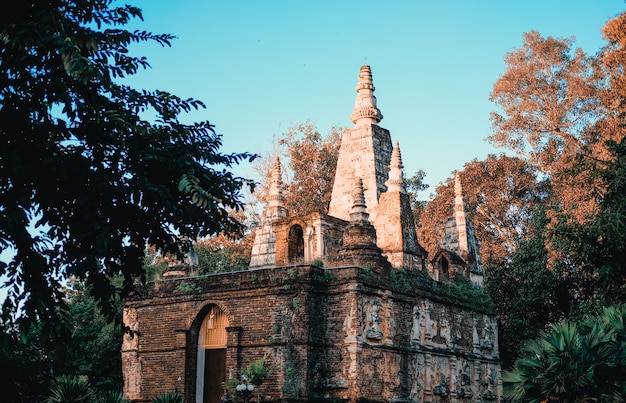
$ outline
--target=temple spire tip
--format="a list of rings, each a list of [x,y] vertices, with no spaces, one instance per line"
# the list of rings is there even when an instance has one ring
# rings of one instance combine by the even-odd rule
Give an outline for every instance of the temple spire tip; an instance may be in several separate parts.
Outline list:
[[[354,109],[350,117],[351,121],[355,124],[377,124],[382,120],[383,116],[381,112],[377,107],[376,97],[374,95],[375,88],[373,84],[371,69],[369,65],[365,65],[360,68],[358,83],[356,87],[357,96]]]

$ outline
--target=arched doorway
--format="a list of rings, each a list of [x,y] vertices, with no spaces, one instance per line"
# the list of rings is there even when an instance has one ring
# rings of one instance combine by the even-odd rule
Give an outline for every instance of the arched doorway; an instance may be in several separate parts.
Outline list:
[[[294,263],[303,262],[304,258],[304,243],[303,230],[300,225],[296,224],[291,227],[289,231],[288,242],[288,263]]]
[[[449,263],[445,256],[441,256],[440,266],[441,278],[437,280],[439,281],[443,281],[450,280],[450,276],[449,269],[450,271],[449,264]]]
[[[227,334],[226,329],[229,325],[227,315],[217,306],[212,306],[208,312],[202,323],[198,337],[196,392],[196,403],[219,403],[223,394],[223,389],[222,384],[226,379],[226,362]]]

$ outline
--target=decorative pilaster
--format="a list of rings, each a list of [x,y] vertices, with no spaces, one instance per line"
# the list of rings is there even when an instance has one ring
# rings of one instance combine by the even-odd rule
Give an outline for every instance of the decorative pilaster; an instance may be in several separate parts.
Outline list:
[[[227,334],[227,345],[226,355],[227,378],[237,378],[243,368],[241,345],[241,339],[243,328],[238,326],[225,327]]]

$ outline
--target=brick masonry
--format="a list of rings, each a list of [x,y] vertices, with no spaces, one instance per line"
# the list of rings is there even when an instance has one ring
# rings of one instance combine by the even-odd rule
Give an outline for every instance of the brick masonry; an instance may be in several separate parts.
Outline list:
[[[361,401],[384,402],[461,401],[494,400],[500,397],[497,334],[494,317],[489,308],[466,296],[446,290],[452,287],[416,273],[387,269],[350,267],[332,268],[300,265],[191,278],[177,278],[141,286],[125,306],[125,320],[138,334],[125,336],[122,352],[125,380],[125,395],[135,402],[148,402],[151,398],[167,391],[180,391],[188,402],[195,401],[197,340],[201,322],[211,306],[217,305],[228,315],[228,337],[227,376],[234,377],[251,362],[269,353],[269,363],[275,366],[272,376],[258,389],[265,401]]]

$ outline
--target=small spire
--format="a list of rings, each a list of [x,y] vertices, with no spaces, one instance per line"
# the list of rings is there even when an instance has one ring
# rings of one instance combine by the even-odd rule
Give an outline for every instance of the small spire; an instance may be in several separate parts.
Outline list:
[[[468,246],[467,223],[465,213],[465,208],[463,198],[463,191],[461,181],[460,174],[457,170],[455,174],[455,195],[454,214],[459,240],[459,248],[462,256],[467,257],[468,251]]]
[[[365,200],[364,193],[363,182],[361,178],[357,178],[355,190],[353,196],[353,203],[351,211],[349,214],[352,222],[369,222],[369,214],[367,213]]]
[[[273,207],[282,207],[283,202],[285,198],[282,192],[282,177],[281,164],[279,159],[277,155],[271,175],[270,186],[268,193],[268,206]]]
[[[400,150],[398,141],[396,141],[395,145],[392,152],[391,159],[389,167],[389,174],[388,179],[385,184],[387,187],[387,192],[395,192],[406,193],[404,186],[403,175],[403,168]]]
[[[358,83],[356,88],[357,96],[355,103],[355,107],[351,116],[350,117],[351,121],[357,125],[364,124],[378,124],[383,118],[381,111],[376,107],[376,98],[374,95],[375,88],[373,84],[372,75],[370,67],[366,65],[361,67],[359,77]]]
[[[454,208],[455,212],[461,212],[464,214],[465,211],[463,197],[463,191],[461,182],[460,173],[457,171],[455,174],[455,204]]]

